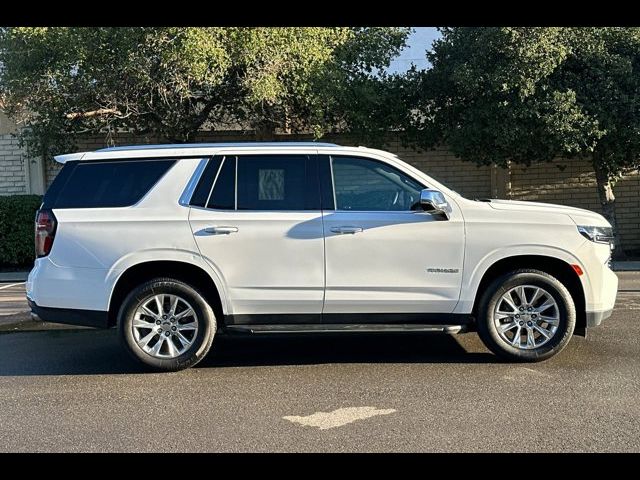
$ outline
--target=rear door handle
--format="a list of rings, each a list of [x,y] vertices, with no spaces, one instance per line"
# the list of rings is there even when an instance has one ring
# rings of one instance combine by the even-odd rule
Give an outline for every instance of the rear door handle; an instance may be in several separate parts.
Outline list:
[[[229,234],[238,232],[238,228],[233,226],[209,226],[211,227],[207,227],[203,230],[207,233],[216,234]]]
[[[349,226],[340,226],[336,227],[331,227],[331,231],[335,233],[342,234],[353,234],[358,233],[363,231],[363,227]]]

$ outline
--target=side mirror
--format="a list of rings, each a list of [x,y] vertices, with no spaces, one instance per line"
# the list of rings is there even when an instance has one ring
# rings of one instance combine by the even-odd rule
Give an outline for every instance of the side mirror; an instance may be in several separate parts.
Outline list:
[[[451,208],[444,196],[439,190],[423,189],[420,195],[420,203],[423,210],[424,211],[435,215],[442,214],[448,219],[451,212]]]

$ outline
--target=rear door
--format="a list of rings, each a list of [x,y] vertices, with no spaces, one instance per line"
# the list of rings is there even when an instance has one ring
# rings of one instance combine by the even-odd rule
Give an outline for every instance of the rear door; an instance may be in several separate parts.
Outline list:
[[[238,324],[249,323],[293,323],[320,322],[324,293],[324,243],[316,155],[284,154],[221,155],[210,159],[191,200],[190,224],[200,252],[218,273],[225,283],[231,311],[230,322]]]

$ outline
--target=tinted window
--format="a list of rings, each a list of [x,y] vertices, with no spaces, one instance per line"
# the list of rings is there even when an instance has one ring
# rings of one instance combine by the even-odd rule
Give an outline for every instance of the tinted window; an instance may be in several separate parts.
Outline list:
[[[226,156],[223,161],[222,166],[218,174],[208,203],[206,208],[221,209],[227,209],[231,210],[235,209],[235,186],[236,164],[236,157],[232,156]]]
[[[337,210],[368,211],[407,211],[417,209],[419,205],[420,192],[424,187],[414,180],[392,167],[381,162],[355,157],[332,157],[333,177]]]
[[[335,210],[331,169],[330,158],[331,157],[322,155],[318,157],[318,164],[320,184],[321,198],[322,209],[327,210]]]
[[[127,160],[125,161],[103,162],[98,161],[78,162],[68,175],[68,179],[57,193],[54,208],[86,208],[130,206],[138,202],[175,162],[175,160],[145,160],[135,161]]]
[[[66,162],[63,167],[54,179],[52,183],[47,190],[43,198],[43,208],[50,209],[55,206],[55,202],[60,192],[66,183],[69,177],[79,162],[77,160],[72,162]]]
[[[204,207],[210,194],[212,185],[221,165],[222,157],[214,157],[208,161],[205,170],[204,170],[191,198],[190,205]]]
[[[307,157],[303,155],[258,155],[254,156],[238,156],[238,188],[237,209],[242,210],[303,210],[308,209],[309,199],[312,194],[317,199],[318,193],[317,179],[315,185],[315,191],[307,192]]]

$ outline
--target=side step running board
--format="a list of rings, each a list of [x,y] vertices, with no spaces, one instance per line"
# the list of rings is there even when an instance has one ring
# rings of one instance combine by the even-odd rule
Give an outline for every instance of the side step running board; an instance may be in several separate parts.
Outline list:
[[[291,324],[285,325],[269,324],[267,325],[229,325],[225,327],[225,330],[231,333],[249,333],[253,334],[266,333],[335,333],[352,332],[369,333],[378,332],[382,333],[403,332],[428,332],[454,334],[461,333],[467,330],[465,325],[441,325],[419,324]]]

